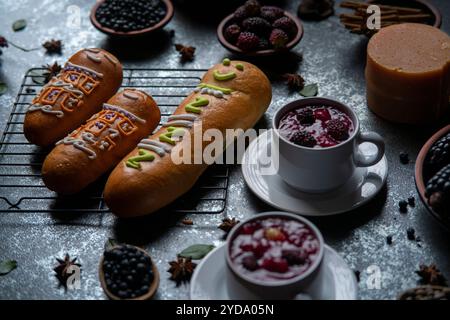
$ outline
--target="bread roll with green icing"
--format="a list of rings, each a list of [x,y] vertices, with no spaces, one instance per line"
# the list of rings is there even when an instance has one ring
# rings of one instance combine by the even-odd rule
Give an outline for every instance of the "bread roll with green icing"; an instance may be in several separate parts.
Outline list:
[[[71,56],[59,74],[51,79],[42,89],[32,101],[25,116],[24,125],[24,134],[28,141],[39,146],[49,146],[61,139],[81,125],[94,114],[101,110],[103,103],[116,93],[122,82],[122,67],[119,61],[112,54],[101,49],[92,48],[81,50]]]
[[[250,63],[225,59],[223,63],[215,65],[204,75],[200,84],[179,106],[167,122],[154,134],[140,142],[137,147],[122,160],[111,173],[104,190],[105,201],[114,214],[120,217],[133,217],[147,215],[169,204],[191,189],[208,165],[202,161],[198,164],[175,164],[172,160],[172,153],[179,154],[181,150],[190,150],[192,160],[195,153],[195,144],[191,144],[189,140],[193,140],[195,130],[218,129],[224,136],[226,129],[241,129],[245,130],[253,127],[265,112],[271,101],[272,95],[270,82],[262,71]],[[155,158],[150,161],[132,161],[144,151],[150,152]],[[198,144],[197,148],[203,149],[212,142],[205,141]]]
[[[57,142],[55,147],[45,159],[42,169],[43,181],[48,188],[62,194],[70,194],[77,193],[111,169],[136,146],[139,141],[150,134],[157,127],[160,120],[160,111],[153,98],[144,92],[132,89],[125,89],[115,95],[103,105],[103,110],[93,116],[83,125],[63,139]],[[139,155],[139,159],[153,159],[153,155],[147,153]]]

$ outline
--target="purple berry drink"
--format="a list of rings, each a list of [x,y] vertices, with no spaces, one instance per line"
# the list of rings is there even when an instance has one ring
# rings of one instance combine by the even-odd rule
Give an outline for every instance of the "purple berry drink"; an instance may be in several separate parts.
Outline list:
[[[258,281],[269,282],[292,279],[306,272],[319,257],[320,249],[320,241],[314,231],[305,224],[299,221],[282,217],[267,217],[245,223],[237,232],[229,247],[231,260],[236,269],[240,273]]]
[[[355,129],[352,121],[348,115],[336,108],[328,106],[306,106],[290,111],[282,117],[279,123],[279,130],[281,135],[290,141],[301,146],[313,148],[325,148],[335,146],[345,141],[351,136]]]

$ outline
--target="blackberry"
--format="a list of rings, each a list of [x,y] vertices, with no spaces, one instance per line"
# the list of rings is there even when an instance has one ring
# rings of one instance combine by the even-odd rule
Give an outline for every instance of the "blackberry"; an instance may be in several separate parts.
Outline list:
[[[349,138],[348,130],[347,126],[341,121],[337,119],[332,119],[327,122],[327,132],[329,136],[338,141],[343,141]]]
[[[261,37],[260,40],[258,47],[259,50],[265,50],[270,49],[270,43],[268,39],[264,38]]]
[[[244,6],[246,9],[246,10],[250,16],[257,16],[260,14],[261,6],[257,0],[249,0],[245,2]]]
[[[289,265],[300,265],[304,264],[307,260],[308,256],[306,252],[305,251],[300,249],[298,250],[285,249],[283,250],[282,251],[282,257],[287,261]]]
[[[258,35],[266,36],[270,33],[271,29],[271,26],[269,22],[262,18],[258,17],[252,17],[245,19],[242,23],[243,30],[254,33]]]
[[[428,182],[426,188],[425,195],[431,207],[437,211],[447,211],[444,213],[449,213],[450,195],[450,163],[436,173]]]
[[[272,22],[284,16],[284,12],[281,8],[272,6],[262,6],[260,12],[260,16],[265,19],[271,22]]]
[[[314,113],[313,110],[309,109],[302,109],[297,113],[296,117],[300,124],[305,125],[310,125],[314,123],[315,121]]]
[[[248,270],[253,271],[258,269],[259,267],[258,263],[255,257],[252,255],[253,256],[248,256],[244,258],[243,257],[242,263],[244,267]]]
[[[243,5],[239,7],[238,7],[234,13],[233,15],[233,19],[237,22],[239,22],[250,16],[245,6]]]
[[[238,47],[244,51],[251,51],[257,49],[258,46],[260,41],[259,37],[255,34],[250,32],[243,32],[239,35],[236,46]]]
[[[432,147],[429,152],[427,157],[428,159],[427,164],[431,166],[431,168],[437,171],[445,165],[450,163],[450,132],[448,134],[439,139]]]
[[[279,29],[273,29],[270,36],[269,40],[275,49],[280,49],[285,48],[288,42],[289,42],[289,38],[288,36],[283,30]]]
[[[236,43],[237,40],[241,31],[240,27],[236,24],[232,24],[225,29],[224,35],[227,40],[228,41],[232,43]]]
[[[297,131],[291,136],[290,141],[298,145],[308,147],[313,147],[318,143],[315,139],[310,133],[302,131]]]
[[[293,20],[288,17],[284,16],[284,17],[278,19],[272,24],[273,28],[277,28],[282,30],[286,32],[290,37],[294,36],[297,32],[297,27]]]

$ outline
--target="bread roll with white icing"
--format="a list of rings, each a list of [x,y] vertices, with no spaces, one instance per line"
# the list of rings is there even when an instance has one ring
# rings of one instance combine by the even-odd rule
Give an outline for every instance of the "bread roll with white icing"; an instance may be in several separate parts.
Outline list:
[[[204,76],[200,85],[181,104],[163,127],[154,134],[144,140],[115,167],[108,180],[104,192],[105,201],[114,214],[120,217],[133,217],[147,215],[169,204],[192,188],[208,165],[203,162],[199,164],[175,164],[171,158],[171,153],[179,154],[180,149],[191,151],[191,159],[194,159],[195,145],[187,142],[193,139],[193,132],[201,127],[203,132],[208,129],[217,129],[225,136],[225,129],[248,129],[254,126],[264,113],[270,104],[272,95],[270,82],[262,71],[250,63],[225,59],[223,63],[215,65]],[[143,150],[150,152],[156,157],[153,161],[144,161],[135,166],[130,164],[130,160],[137,156]],[[183,130],[184,134],[180,141],[171,141],[173,132]],[[212,142],[203,142],[198,145],[202,150]]]
[[[93,116],[82,126],[63,139],[57,142],[55,147],[45,159],[42,169],[43,181],[48,188],[62,194],[72,194],[80,191],[116,165],[120,160],[134,148],[140,140],[149,135],[157,127],[160,120],[160,110],[151,96],[139,90],[125,89],[115,95],[103,105],[103,110]],[[154,156],[147,153],[139,156],[136,161],[152,158]]]
[[[48,146],[53,144],[81,125],[95,113],[101,110],[102,104],[117,92],[122,82],[122,67],[119,61],[112,54],[101,49],[92,48],[81,50],[71,56],[60,73],[46,84],[33,100],[26,114],[24,122],[24,134],[28,141],[39,146]]]

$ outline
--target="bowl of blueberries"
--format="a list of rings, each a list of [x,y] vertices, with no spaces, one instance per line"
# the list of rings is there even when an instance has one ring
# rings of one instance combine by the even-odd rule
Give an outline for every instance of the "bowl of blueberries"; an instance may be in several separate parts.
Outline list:
[[[420,197],[428,211],[443,225],[450,231],[450,125],[447,125],[432,136],[425,144],[422,148],[417,158],[415,166],[415,181]]]
[[[111,36],[125,37],[146,35],[162,28],[170,21],[174,13],[173,5],[170,0],[99,0],[93,7],[91,11],[90,18],[93,25],[100,31]]]

